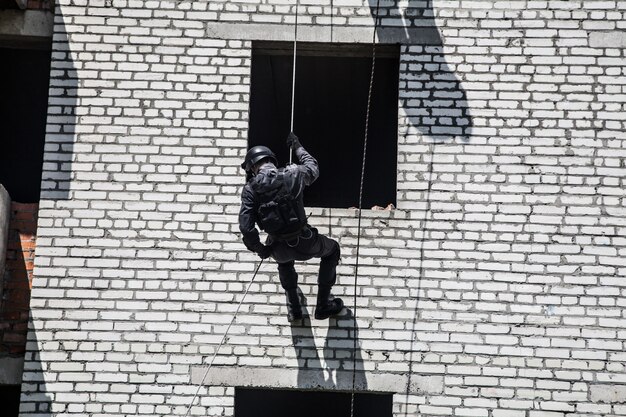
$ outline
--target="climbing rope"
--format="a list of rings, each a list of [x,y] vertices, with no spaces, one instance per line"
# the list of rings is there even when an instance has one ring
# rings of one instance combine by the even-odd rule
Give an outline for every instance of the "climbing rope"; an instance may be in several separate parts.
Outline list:
[[[293,132],[294,126],[294,119],[295,97],[296,69],[297,42],[298,22],[298,13],[299,1],[296,1],[294,33],[293,48],[293,55],[292,78],[291,113],[290,128],[290,132]],[[292,148],[290,145],[289,156],[289,164],[292,165]]]
[[[230,323],[225,331],[221,341],[214,353],[212,358],[206,370],[200,383],[198,384],[197,389],[189,405],[185,414],[185,417],[187,417],[192,407],[194,402],[197,397],[216,358],[218,354],[220,349],[224,343],[231,327],[234,322],[245,299],[264,260],[263,258],[258,265],[249,284],[248,285],[236,310]]]
[[[372,91],[373,91],[376,56],[376,34],[378,26],[379,14],[379,6],[380,0],[377,0],[376,11],[374,18],[374,29],[372,39],[372,61],[367,100],[365,123],[364,141],[361,173],[359,193],[357,235],[355,268],[354,279],[353,312],[354,327],[353,332],[353,351],[352,356],[353,360],[352,381],[351,401],[350,406],[350,416],[354,417],[354,406],[356,379],[356,371],[357,363],[356,359],[357,347],[357,337],[356,333],[357,327],[357,299],[359,256],[361,232],[362,206],[362,201],[367,150],[367,145]]]

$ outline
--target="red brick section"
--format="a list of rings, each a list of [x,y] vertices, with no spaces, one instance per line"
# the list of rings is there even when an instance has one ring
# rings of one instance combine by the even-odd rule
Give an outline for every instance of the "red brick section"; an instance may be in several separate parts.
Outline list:
[[[23,354],[25,350],[26,335],[28,322],[30,295],[32,284],[36,238],[38,203],[28,204],[12,202],[11,207],[11,214],[5,272],[3,282],[3,295],[0,305],[0,353]]]
[[[27,7],[27,9],[44,10],[53,10],[54,8],[54,0],[28,0]]]

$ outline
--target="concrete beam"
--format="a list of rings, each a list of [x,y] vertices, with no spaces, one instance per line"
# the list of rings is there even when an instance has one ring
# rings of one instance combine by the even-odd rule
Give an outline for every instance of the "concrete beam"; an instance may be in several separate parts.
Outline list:
[[[53,32],[54,16],[52,12],[45,10],[9,10],[0,10],[0,46],[7,47],[39,47],[50,46]]]
[[[207,35],[212,38],[223,39],[280,41],[293,41],[294,31],[293,25],[279,24],[260,24],[250,23],[246,24],[223,22],[210,22],[207,26]],[[372,43],[373,27],[346,27],[324,26],[312,26],[298,25],[298,41],[316,42],[359,43]],[[441,39],[436,26],[417,28],[399,28],[384,27],[377,30],[377,42],[385,44],[441,44]]]
[[[332,371],[329,376],[328,370],[309,370],[274,368],[258,368],[218,366],[212,367],[204,382],[205,386],[249,387],[275,389],[296,389],[338,391],[352,391],[352,371]],[[409,394],[441,394],[443,390],[443,376],[409,376],[405,374],[366,373],[357,372],[355,385],[356,391],[363,392],[400,393],[406,393],[408,388]],[[195,366],[191,370],[191,383],[196,385],[202,382],[206,367]]]
[[[0,385],[17,385],[21,384],[22,380],[22,376],[24,365],[24,357],[17,358],[11,357],[0,357]]]
[[[5,266],[8,236],[9,228],[11,199],[5,188],[0,183],[0,283],[3,282],[3,278],[5,273]],[[2,285],[0,285],[0,299],[2,295]]]

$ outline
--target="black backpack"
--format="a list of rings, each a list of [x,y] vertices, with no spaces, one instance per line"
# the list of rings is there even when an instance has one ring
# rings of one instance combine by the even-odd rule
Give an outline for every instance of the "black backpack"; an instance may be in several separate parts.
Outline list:
[[[306,224],[306,218],[301,218],[299,207],[298,198],[294,196],[290,193],[295,177],[291,176],[285,176],[283,170],[279,170],[276,177],[270,184],[263,184],[268,186],[267,188],[258,183],[253,182],[252,187],[258,194],[260,201],[257,211],[257,218],[260,228],[269,234],[289,233],[298,230]]]

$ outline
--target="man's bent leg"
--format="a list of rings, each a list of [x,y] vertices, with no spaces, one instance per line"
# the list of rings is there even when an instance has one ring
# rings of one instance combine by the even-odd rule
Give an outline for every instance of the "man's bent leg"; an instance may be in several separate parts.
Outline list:
[[[340,313],[343,308],[343,301],[339,298],[334,298],[331,294],[331,289],[336,281],[336,267],[340,258],[340,249],[339,245],[336,241],[319,234],[318,238],[320,241],[322,251],[317,255],[321,257],[318,279],[318,291],[315,315],[315,319],[325,319]]]
[[[340,248],[337,242],[324,236],[319,236],[319,238],[323,240],[323,245],[324,249],[321,256],[318,279],[318,285],[323,286],[331,287],[335,284],[336,278],[336,268],[340,259]]]
[[[287,262],[278,264],[279,278],[282,286],[285,290],[287,299],[286,303],[288,312],[288,321],[293,321],[302,319],[302,313],[300,301],[297,289],[297,280],[298,276],[294,267],[294,261]]]
[[[294,265],[294,260],[282,263],[278,263],[278,269],[280,282],[282,287],[286,290],[294,289],[297,288],[297,282],[298,276],[295,270]]]

